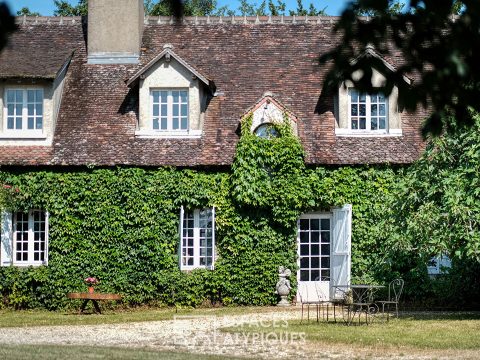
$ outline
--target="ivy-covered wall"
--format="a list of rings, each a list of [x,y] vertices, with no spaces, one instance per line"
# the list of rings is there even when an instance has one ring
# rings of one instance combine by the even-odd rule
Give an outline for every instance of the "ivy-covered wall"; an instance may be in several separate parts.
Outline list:
[[[278,125],[279,138],[261,139],[245,131],[242,135],[233,167],[197,170],[168,168],[148,169],[131,167],[56,169],[11,169],[0,171],[0,182],[18,190],[13,195],[15,209],[42,208],[49,212],[49,265],[34,268],[0,267],[1,305],[20,308],[43,307],[49,309],[58,309],[69,305],[65,293],[85,290],[84,278],[91,275],[100,279],[99,291],[124,294],[124,302],[132,305],[153,302],[197,305],[207,301],[226,304],[272,305],[277,299],[274,293],[278,266],[283,265],[295,270],[297,266],[296,230],[298,215],[311,211],[325,210],[348,203],[353,205],[352,272],[355,280],[370,281],[378,274],[378,266],[384,264],[380,254],[385,234],[382,214],[386,211],[386,201],[397,179],[398,171],[390,166],[372,167],[305,167],[302,146],[286,126]],[[214,270],[198,270],[180,273],[178,264],[179,226],[179,212],[182,205],[190,208],[216,206],[216,246],[218,257]]]

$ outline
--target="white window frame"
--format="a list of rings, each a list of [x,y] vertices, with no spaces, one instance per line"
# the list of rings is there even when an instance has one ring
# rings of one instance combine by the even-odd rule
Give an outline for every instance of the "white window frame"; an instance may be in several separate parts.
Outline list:
[[[1,266],[17,266],[21,267],[28,266],[35,266],[48,265],[49,228],[49,213],[40,209],[32,209],[27,212],[28,220],[27,242],[28,244],[28,255],[27,260],[17,260],[17,216],[17,212],[12,213],[8,212],[2,213],[2,243],[0,249],[2,251],[1,258]],[[44,260],[34,260],[34,245],[35,241],[34,220],[34,212],[42,212],[45,216],[45,237]]]
[[[188,212],[193,212],[194,217],[193,240],[193,265],[188,265],[183,263],[184,257],[183,258],[184,242],[184,231],[183,231],[185,212],[183,205],[180,210],[180,220],[179,233],[180,237],[179,254],[179,265],[181,270],[205,269],[209,269],[213,270],[216,257],[215,244],[215,207],[210,207],[206,208],[189,210]],[[200,225],[199,227],[200,219],[200,210],[211,209],[212,215],[212,263],[210,266],[206,265],[200,265]]]
[[[4,91],[3,106],[3,130],[4,134],[9,135],[16,137],[43,137],[43,130],[45,127],[45,93],[43,87],[6,87]],[[8,129],[8,101],[7,92],[10,91],[23,91],[22,106],[22,129]],[[42,129],[28,129],[28,97],[27,92],[32,90],[35,91],[41,91],[42,99],[41,103],[42,103]],[[36,114],[34,117],[34,127],[35,125],[37,116]]]
[[[189,88],[150,88],[150,117],[151,131],[157,133],[166,134],[184,134],[189,132],[190,126],[190,107]],[[187,94],[187,125],[185,129],[181,129],[181,117],[179,114],[179,129],[173,129],[173,98],[172,91],[185,91]],[[154,103],[154,98],[153,94],[157,91],[164,91],[168,92],[167,99],[167,129],[161,129],[161,102],[159,108],[159,129],[154,129],[154,110],[153,112],[154,106],[158,103]]]
[[[372,119],[371,110],[371,95],[376,95],[365,93],[366,99],[365,105],[366,107],[366,129],[356,129],[352,128],[352,117],[351,113],[352,105],[351,91],[358,91],[359,95],[363,94],[354,88],[350,87],[347,89],[348,103],[348,128],[351,133],[360,134],[388,134],[389,130],[389,100],[388,96],[384,96],[385,98],[385,129],[381,129],[371,130],[371,117]]]

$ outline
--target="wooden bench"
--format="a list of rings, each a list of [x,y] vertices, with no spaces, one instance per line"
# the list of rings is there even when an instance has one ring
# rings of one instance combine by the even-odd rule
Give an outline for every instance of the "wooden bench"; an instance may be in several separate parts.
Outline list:
[[[79,313],[83,313],[88,302],[88,301],[92,301],[96,313],[101,314],[101,310],[99,306],[98,301],[114,300],[121,300],[122,296],[118,294],[98,293],[90,293],[68,293],[66,298],[73,299],[80,299],[84,300],[81,306]]]

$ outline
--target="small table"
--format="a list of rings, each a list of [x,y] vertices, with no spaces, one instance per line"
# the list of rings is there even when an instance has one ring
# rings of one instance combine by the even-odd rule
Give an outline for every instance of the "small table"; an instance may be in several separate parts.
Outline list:
[[[353,321],[354,317],[358,312],[359,322],[360,324],[360,316],[362,311],[365,310],[366,323],[368,324],[368,317],[369,313],[374,313],[375,311],[374,295],[379,290],[386,287],[382,285],[360,284],[353,284],[351,285],[335,285],[333,287],[344,293],[345,303],[348,309],[346,322],[349,326]],[[352,293],[348,294],[349,290]]]
[[[98,293],[68,293],[66,298],[73,299],[82,299],[84,300],[81,306],[79,313],[83,313],[88,302],[88,301],[92,301],[96,313],[101,314],[101,310],[99,306],[98,301],[111,300],[121,300],[122,296],[118,294]]]

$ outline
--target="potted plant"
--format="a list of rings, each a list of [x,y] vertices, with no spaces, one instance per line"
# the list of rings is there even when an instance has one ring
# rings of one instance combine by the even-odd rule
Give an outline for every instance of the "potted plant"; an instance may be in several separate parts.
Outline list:
[[[97,278],[93,277],[88,277],[84,279],[84,281],[87,285],[88,287],[88,291],[89,293],[93,293],[94,291],[94,286],[96,286],[99,282]]]

